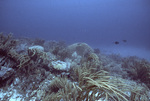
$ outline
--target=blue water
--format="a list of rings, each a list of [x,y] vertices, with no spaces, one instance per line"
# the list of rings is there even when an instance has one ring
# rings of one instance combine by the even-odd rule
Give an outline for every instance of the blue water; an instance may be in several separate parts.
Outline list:
[[[97,47],[108,53],[113,53],[111,52],[122,54],[123,56],[132,55],[139,55],[148,59],[150,58],[150,0],[0,0],[0,32],[13,32],[15,37],[20,37],[41,38],[47,40],[63,40],[68,43],[83,42],[87,43],[93,47]],[[118,40],[119,44],[117,46],[113,43]],[[122,40],[128,40],[125,44]]]

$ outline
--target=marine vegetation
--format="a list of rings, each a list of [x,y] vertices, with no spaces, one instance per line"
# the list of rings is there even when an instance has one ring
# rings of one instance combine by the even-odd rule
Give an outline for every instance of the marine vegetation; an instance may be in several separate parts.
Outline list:
[[[84,68],[77,68],[75,71],[74,69],[75,73],[75,76],[76,74],[78,78],[76,78],[76,80],[79,84],[77,85],[80,87],[81,91],[79,93],[78,100],[81,99],[82,99],[81,101],[85,100],[89,101],[98,100],[123,100],[128,101],[127,98],[128,100],[128,95],[123,92],[119,86],[121,86],[125,88],[129,87],[125,84],[124,84],[115,78],[112,77],[108,75],[108,72],[102,70],[98,72],[92,73],[94,68],[89,69],[86,67],[82,67]]]
[[[51,41],[47,41],[39,39],[34,40],[27,38],[21,38],[17,39],[13,38],[11,34],[0,33],[0,85],[1,91],[0,100],[5,101],[17,100],[22,101],[150,101],[150,89],[149,91],[150,83],[150,63],[144,59],[140,59],[136,57],[122,57],[118,55],[114,54],[109,55],[101,53],[99,49],[93,50],[88,44],[84,43],[75,43],[67,46],[64,42]]]
[[[16,62],[18,68],[25,66],[28,62],[29,62],[30,58],[28,55],[18,54],[14,48],[15,48],[17,44],[17,40],[13,39],[12,38],[12,33],[8,34],[8,36],[6,36],[1,33],[0,36],[1,40],[0,41],[0,55],[5,56],[6,56],[5,59],[6,57],[9,58],[15,62]]]
[[[47,92],[46,91],[47,95],[44,97],[43,101],[62,101],[60,100],[67,101],[77,101],[78,90],[80,90],[77,86],[66,78],[63,78],[57,77],[53,80],[52,80],[48,88],[49,88]]]
[[[7,52],[11,49],[16,46],[17,42],[17,40],[13,39],[12,38],[12,33],[10,33],[6,36],[2,34],[4,33],[0,33],[0,51],[2,55],[2,53],[6,54],[6,52]]]
[[[150,87],[150,63],[144,59],[138,59],[140,58],[133,56],[135,57],[131,57],[125,58],[123,60],[122,67],[125,68],[125,69],[127,72],[129,76],[130,78],[131,76],[131,79],[135,80],[139,80],[144,83],[149,87]]]
[[[99,101],[97,100],[106,101],[135,101],[136,98],[136,101],[148,101],[149,99],[148,95],[143,87],[137,86],[136,87],[129,85],[126,84],[124,80],[120,78],[116,78],[111,76],[109,76],[108,72],[102,70],[98,72],[93,73],[91,70],[85,67],[82,68],[80,67],[74,69],[72,74],[71,76],[71,80],[61,77],[57,77],[53,80],[51,82],[48,89],[47,94],[44,98],[43,101]]]

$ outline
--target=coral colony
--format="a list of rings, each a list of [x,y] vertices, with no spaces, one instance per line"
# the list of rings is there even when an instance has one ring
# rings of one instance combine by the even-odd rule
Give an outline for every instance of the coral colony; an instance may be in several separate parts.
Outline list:
[[[12,37],[12,34],[7,34],[1,33],[0,36],[0,88],[1,86],[0,95],[0,100],[3,101],[150,101],[150,64],[148,61],[139,58],[135,56],[126,57],[122,57],[114,54],[108,55],[101,53],[99,49],[92,49],[88,44],[84,43],[76,43],[68,45],[63,42],[52,41],[48,41],[37,39],[32,39],[24,38],[16,39]],[[117,40],[114,44],[120,44]],[[123,42],[127,42],[125,39]]]

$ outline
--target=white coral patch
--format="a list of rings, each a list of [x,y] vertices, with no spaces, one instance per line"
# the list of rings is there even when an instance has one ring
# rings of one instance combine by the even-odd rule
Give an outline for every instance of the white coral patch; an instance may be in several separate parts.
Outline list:
[[[34,46],[29,47],[29,50],[35,50],[44,51],[44,48],[42,46],[36,45]]]
[[[57,69],[58,70],[68,70],[70,67],[70,63],[69,62],[65,62],[58,60],[59,61],[54,61],[52,62],[53,68]]]

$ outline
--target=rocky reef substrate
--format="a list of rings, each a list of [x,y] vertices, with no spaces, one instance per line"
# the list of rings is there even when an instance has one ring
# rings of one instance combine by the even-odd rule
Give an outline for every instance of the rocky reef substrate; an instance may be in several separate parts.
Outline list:
[[[107,55],[102,53],[99,49],[92,49],[88,44],[84,43],[75,43],[68,46],[65,42],[51,41],[47,41],[40,39],[19,38],[19,39],[12,37],[12,34],[7,34],[1,33],[0,36],[0,99],[2,101],[64,101],[150,101],[150,64],[147,60],[139,58],[135,56],[129,57],[121,57],[120,55],[112,54]]]

